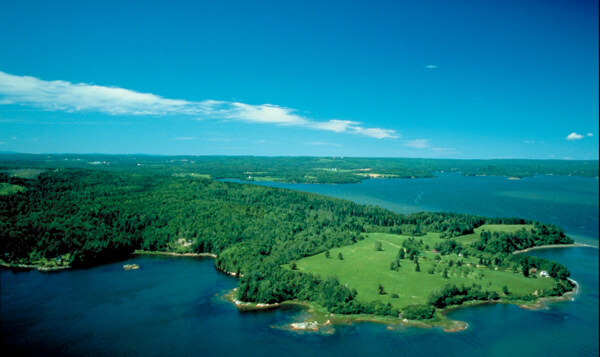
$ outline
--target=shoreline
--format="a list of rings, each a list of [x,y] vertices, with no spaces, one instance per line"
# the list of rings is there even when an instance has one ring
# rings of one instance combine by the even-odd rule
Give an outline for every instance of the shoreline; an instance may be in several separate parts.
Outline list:
[[[166,252],[152,251],[136,250],[131,254],[138,255],[160,255],[164,256],[185,257],[204,257],[217,258],[217,255],[212,253],[184,253]]]
[[[440,328],[447,333],[454,333],[463,331],[469,328],[469,324],[464,321],[450,319],[447,315],[460,309],[490,304],[507,304],[514,305],[520,308],[530,310],[539,310],[551,308],[545,303],[568,301],[573,301],[580,290],[580,284],[572,278],[567,279],[574,284],[574,288],[560,296],[550,297],[543,297],[533,301],[503,300],[469,301],[459,305],[448,306],[436,312],[433,318],[429,320],[410,320],[400,317],[357,314],[351,314],[347,315],[330,313],[323,308],[311,302],[294,300],[271,304],[238,301],[234,296],[236,288],[225,294],[223,298],[227,301],[234,304],[240,311],[264,311],[289,306],[299,306],[307,310],[308,316],[302,321],[296,321],[282,325],[271,327],[300,333],[309,332],[325,334],[333,334],[337,325],[349,325],[360,322],[385,324],[388,330],[400,330],[406,327],[431,328]]]
[[[36,269],[41,272],[52,272],[70,269],[73,267],[69,266],[59,266],[49,267],[31,264],[15,264],[7,263],[3,261],[0,261],[0,267],[9,269],[13,269],[26,270]]]
[[[581,243],[574,243],[572,244],[556,244],[548,245],[536,246],[512,252],[512,254],[520,254],[528,252],[534,250],[551,249],[564,248],[568,248],[585,247],[598,249],[598,247],[587,244]]]

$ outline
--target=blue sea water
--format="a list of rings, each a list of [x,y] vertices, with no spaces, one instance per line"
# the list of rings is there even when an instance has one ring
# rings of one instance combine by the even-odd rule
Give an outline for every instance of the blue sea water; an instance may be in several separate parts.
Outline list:
[[[436,178],[414,179],[378,179],[366,180],[359,184],[340,184],[336,185],[275,183],[271,182],[253,182],[256,184],[316,193],[350,200],[360,203],[380,206],[396,212],[405,214],[423,211],[445,211],[481,215],[491,217],[516,217],[532,219],[559,225],[579,242],[598,246],[599,226],[599,192],[598,179],[572,176],[552,176],[548,175],[523,178],[519,180],[511,180],[501,176],[475,176],[465,177],[458,173],[438,173]]]
[[[135,257],[126,262],[140,264],[140,270],[123,271],[123,262],[86,269],[53,273],[0,271],[1,295],[1,355],[84,355],[89,356],[137,355],[266,356],[327,356],[336,355],[359,356],[507,356],[598,356],[598,313],[599,309],[598,248],[566,248],[533,251],[534,255],[561,262],[569,268],[581,290],[574,300],[550,303],[549,309],[537,311],[525,310],[512,305],[492,304],[456,310],[449,317],[468,322],[469,329],[456,333],[446,333],[438,329],[403,328],[397,331],[388,331],[384,325],[365,323],[337,327],[334,334],[297,333],[280,329],[284,324],[302,319],[305,313],[301,308],[294,308],[257,312],[240,312],[222,296],[236,286],[236,279],[215,271],[211,258],[181,258],[150,256]],[[497,177],[465,177],[451,174],[435,179],[398,180],[373,180],[355,185],[288,185],[295,189],[317,192],[370,204],[376,204],[405,213],[423,210],[445,210],[494,216],[521,216],[561,225],[580,242],[598,245],[598,181],[594,179],[545,176],[512,181]]]

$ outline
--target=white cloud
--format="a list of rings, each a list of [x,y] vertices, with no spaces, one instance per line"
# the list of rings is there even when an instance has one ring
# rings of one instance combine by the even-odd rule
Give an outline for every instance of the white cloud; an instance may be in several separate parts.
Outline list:
[[[268,104],[258,105],[252,105],[234,102],[236,103],[231,103],[233,107],[226,115],[227,119],[242,120],[252,122],[291,125],[303,125],[307,124],[307,120],[297,115],[293,114],[291,109]]]
[[[574,140],[580,140],[584,138],[584,136],[575,132],[573,132],[567,136],[566,139],[567,140],[573,141]]]
[[[331,131],[338,132],[342,132],[346,131],[353,126],[360,124],[359,122],[355,122],[351,121],[333,119],[326,122],[316,122],[312,124],[314,129],[318,129]]]
[[[195,137],[175,137],[177,138],[172,138],[172,140],[181,141],[185,141],[194,140],[198,139]]]
[[[142,93],[127,89],[61,81],[47,81],[29,76],[16,76],[0,71],[0,104],[16,104],[33,106],[44,110],[74,112],[98,112],[111,115],[155,116],[174,115],[194,116],[198,121],[207,118],[289,126],[295,126],[341,133],[352,133],[380,139],[385,138],[398,138],[399,134],[395,130],[380,128],[363,128],[360,122],[334,119],[326,121],[316,121],[300,116],[292,109],[270,104],[254,105],[236,102],[209,100],[196,102],[179,99],[169,99],[150,93]]]
[[[349,126],[349,131],[355,133],[363,135],[380,139],[385,138],[390,138],[395,139],[401,136],[395,131],[390,129],[374,128],[365,128],[358,126]]]
[[[524,143],[529,144],[533,144],[537,142],[534,140],[525,140]]]
[[[437,66],[435,65],[426,65],[425,68],[430,69],[437,69]]]
[[[136,92],[131,90],[121,88],[92,85],[80,83],[76,84],[64,81],[45,81],[31,76],[14,76],[0,71],[0,92],[2,104],[27,104],[48,110],[58,110],[70,112],[83,111],[96,111],[113,115],[125,114],[136,115],[161,115],[174,113],[189,114],[199,114],[204,107],[202,102],[194,104],[183,100],[166,99],[153,94]]]
[[[404,143],[404,146],[421,149],[430,147],[429,140],[427,139],[414,139],[416,140],[406,141],[408,142]]]
[[[586,136],[591,137],[593,136],[593,133],[587,133]]]

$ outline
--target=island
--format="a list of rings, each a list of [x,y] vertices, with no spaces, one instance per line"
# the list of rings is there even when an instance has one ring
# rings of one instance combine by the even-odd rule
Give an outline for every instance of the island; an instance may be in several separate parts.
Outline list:
[[[242,309],[264,309],[289,304],[303,304],[313,313],[308,320],[288,328],[329,331],[334,324],[368,320],[394,325],[441,326],[450,332],[465,328],[464,323],[449,320],[444,314],[452,308],[480,303],[510,303],[530,308],[540,308],[541,299],[563,297],[577,287],[567,268],[556,262],[516,253],[533,247],[574,244],[573,240],[555,225],[517,218],[493,218],[445,212],[425,212],[403,215],[383,209],[319,195],[269,187],[214,180],[202,175],[182,174],[181,167],[145,170],[124,167],[105,169],[56,166],[52,168],[32,161],[25,172],[22,164],[4,168],[0,181],[6,189],[0,197],[0,263],[5,266],[51,270],[83,267],[126,259],[136,252],[212,256],[217,270],[238,277],[238,287],[229,296]]]

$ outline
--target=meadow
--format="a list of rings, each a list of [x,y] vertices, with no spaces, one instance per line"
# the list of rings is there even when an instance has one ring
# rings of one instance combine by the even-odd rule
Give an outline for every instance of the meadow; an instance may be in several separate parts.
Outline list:
[[[358,291],[357,300],[366,301],[379,300],[387,304],[388,302],[400,309],[409,305],[426,304],[431,292],[438,290],[447,284],[465,285],[478,284],[484,289],[498,292],[500,296],[504,295],[503,288],[507,286],[509,294],[530,294],[539,289],[550,289],[554,283],[553,279],[541,278],[526,278],[520,273],[480,264],[479,258],[462,256],[457,254],[441,255],[433,251],[434,244],[444,242],[439,233],[428,233],[423,236],[413,238],[418,241],[422,239],[425,249],[418,254],[420,271],[416,271],[416,264],[407,257],[400,260],[400,267],[396,270],[392,270],[390,264],[395,261],[404,241],[412,236],[381,233],[365,233],[365,239],[355,244],[329,250],[329,259],[326,252],[298,260],[296,270],[319,275],[323,278],[334,276],[338,278],[341,284]],[[468,245],[479,237],[481,230],[493,231],[514,232],[520,229],[530,229],[531,225],[485,225],[475,230],[475,233],[455,238],[460,244]],[[381,250],[376,249],[380,243]],[[447,277],[443,277],[446,270]]]

